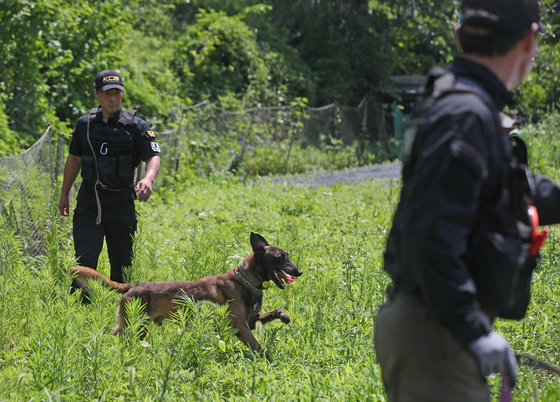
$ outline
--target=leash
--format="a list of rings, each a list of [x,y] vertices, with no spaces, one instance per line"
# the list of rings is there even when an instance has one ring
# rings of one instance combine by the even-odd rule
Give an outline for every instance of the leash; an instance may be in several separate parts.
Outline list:
[[[502,373],[502,381],[501,385],[500,392],[499,402],[512,402],[512,394],[513,388],[511,387],[509,378],[506,374]]]
[[[96,200],[97,210],[96,225],[100,225],[102,216],[102,210],[98,192],[97,187],[100,182],[101,184],[99,173],[96,154],[92,145],[90,137],[90,127],[91,111],[88,115],[87,126],[86,137],[92,153],[94,161],[97,178],[96,182],[94,186],[94,191]]]
[[[520,364],[529,367],[546,371],[553,374],[560,376],[560,368],[553,365],[549,363],[539,359],[527,354],[521,354],[517,353],[515,354],[518,364]]]
[[[550,373],[560,376],[560,368],[553,365],[549,363],[527,354],[516,353],[515,356],[518,364],[536,369],[543,370]],[[499,402],[512,402],[512,388],[510,384],[508,376],[503,374],[500,392]]]

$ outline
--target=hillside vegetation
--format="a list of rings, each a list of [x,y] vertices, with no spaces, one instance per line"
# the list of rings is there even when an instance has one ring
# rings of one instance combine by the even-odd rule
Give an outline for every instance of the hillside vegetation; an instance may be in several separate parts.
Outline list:
[[[425,74],[431,64],[445,64],[456,53],[451,29],[458,19],[458,0],[329,0],[325,1],[305,0],[80,0],[71,2],[60,0],[2,0],[0,4],[0,132],[0,156],[6,156],[31,146],[49,123],[67,133],[78,117],[95,104],[92,92],[94,75],[103,68],[120,70],[126,82],[125,107],[134,108],[147,120],[158,123],[160,129],[166,129],[173,111],[208,99],[234,111],[262,104],[268,106],[289,105],[298,98],[310,106],[321,106],[335,101],[341,104],[356,105],[366,96],[379,100],[390,85],[389,76]],[[535,69],[526,85],[519,91],[520,111],[533,118],[541,118],[559,97],[558,73],[560,60],[559,40],[560,5],[555,0],[542,0],[542,6],[548,32],[542,36],[541,49]]]

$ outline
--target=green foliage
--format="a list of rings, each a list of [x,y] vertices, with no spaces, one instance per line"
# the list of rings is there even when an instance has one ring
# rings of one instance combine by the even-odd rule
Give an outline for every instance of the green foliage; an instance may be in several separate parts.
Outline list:
[[[0,27],[0,37],[8,39],[0,41],[0,51],[4,56],[0,62],[0,69],[3,73],[0,82],[7,93],[6,110],[12,128],[21,135],[34,136],[46,126],[49,113],[54,110],[60,120],[65,121],[72,119],[91,104],[93,78],[99,69],[114,65],[119,58],[119,48],[126,28],[127,15],[122,13],[118,3],[112,0],[98,1],[94,3],[82,0],[78,2],[10,0],[10,6],[0,8],[0,18],[3,22]]]
[[[168,123],[166,118],[173,108],[184,103],[191,103],[186,94],[181,93],[179,81],[175,76],[170,66],[173,55],[173,49],[165,44],[165,40],[149,32],[133,31],[125,40],[127,55],[121,65],[120,70],[123,76],[125,91],[123,98],[123,107],[138,110],[138,115],[147,121],[157,123],[159,127]],[[94,98],[89,103],[94,106]]]
[[[532,71],[516,94],[520,110],[527,116],[531,117],[534,121],[542,119],[546,116],[549,111],[558,108],[558,100],[560,96],[560,81],[558,75],[558,71],[560,71],[560,44],[558,40],[558,35],[560,35],[560,5],[557,1],[551,0],[541,0],[542,18],[545,24],[546,32],[538,35],[539,45],[538,51]]]
[[[41,64],[37,62],[45,50],[45,45],[40,38],[42,27],[48,24],[51,8],[43,2],[34,2],[23,0],[13,0],[0,9],[0,39],[0,52],[3,56],[0,61],[0,70],[3,74],[0,78],[0,86],[4,94],[5,111],[14,127],[26,140],[33,130],[33,123],[37,124],[41,120],[42,114],[46,112],[46,84],[41,73]],[[56,8],[56,4],[52,5]]]
[[[2,0],[0,8],[0,53],[4,56],[0,62],[0,104],[1,155],[31,146],[49,123],[68,131],[78,117],[96,104],[92,94],[93,78],[98,71],[107,68],[119,69],[126,82],[125,107],[138,109],[140,116],[156,124],[159,130],[167,129],[175,109],[179,109],[210,98],[232,111],[259,105],[273,106],[290,104],[299,98],[306,98],[310,106],[322,106],[335,101],[340,104],[356,105],[367,95],[372,99],[382,100],[392,74],[425,74],[433,64],[445,64],[456,53],[452,32],[453,26],[458,19],[459,0],[396,0],[331,0],[321,1],[299,0],[144,0],[79,0],[71,2],[59,0]],[[518,93],[519,111],[535,120],[543,118],[549,108],[556,108],[560,85],[557,72],[560,68],[558,44],[560,6],[553,0],[542,0],[541,5],[547,33],[540,36],[541,48],[533,71]],[[205,142],[215,148],[220,146],[221,138],[207,138]]]
[[[0,303],[18,305],[3,313],[3,319],[16,322],[2,327],[11,346],[0,351],[0,399],[43,399],[149,399],[277,399],[279,395],[288,400],[325,398],[336,399],[348,397],[377,400],[382,397],[381,381],[373,352],[373,317],[386,280],[377,268],[370,269],[380,259],[383,234],[381,226],[388,222],[392,201],[385,207],[370,209],[370,204],[392,199],[387,189],[373,192],[369,185],[289,192],[279,185],[245,185],[235,180],[214,178],[214,182],[205,180],[198,185],[184,186],[153,199],[150,205],[140,206],[143,227],[138,239],[138,255],[134,262],[133,281],[162,280],[191,280],[205,275],[222,273],[236,265],[250,250],[248,237],[251,230],[259,231],[272,243],[289,250],[293,259],[304,271],[304,275],[284,291],[274,287],[265,293],[264,309],[284,308],[294,319],[289,326],[276,322],[255,330],[255,335],[276,360],[270,365],[239,342],[228,325],[224,308],[204,303],[194,305],[185,299],[176,317],[160,326],[148,324],[145,339],[137,338],[144,328],[139,304],[129,306],[131,329],[122,336],[112,338],[110,334],[119,297],[95,282],[91,306],[81,306],[76,295],[68,294],[69,278],[56,279],[43,259],[24,265],[19,256],[9,266],[10,275],[0,274]],[[105,260],[98,269],[105,273],[108,266]],[[334,252],[340,241],[342,254]],[[356,221],[365,225],[356,230]],[[331,230],[335,224],[342,232]]]
[[[266,2],[272,6],[267,25],[258,25],[264,38],[283,38],[275,43],[286,43],[295,49],[310,71],[315,84],[315,90],[304,94],[314,106],[328,104],[336,100],[345,104],[356,104],[367,94],[378,94],[383,84],[390,74],[390,61],[391,55],[389,46],[390,22],[385,16],[369,12],[367,1],[328,1],[314,2],[302,0],[288,2],[276,0]]]
[[[525,115],[529,116],[534,120],[542,119],[552,110],[558,108],[558,100],[560,96],[560,80],[558,72],[560,69],[560,45],[557,41],[556,43],[544,43],[540,45],[536,59],[534,68],[517,92],[516,97],[520,104],[520,109]]]
[[[239,146],[240,150],[232,156],[229,170],[239,175],[253,177],[258,175],[262,176],[294,174],[306,172],[313,172],[326,171],[359,166],[355,147],[335,147],[325,151],[312,147],[304,147],[299,144],[291,145],[286,143],[275,146],[259,145],[248,148],[246,144]]]
[[[393,75],[425,75],[434,64],[442,65],[447,63],[456,52],[453,29],[458,20],[459,1],[426,0],[416,1],[403,0],[379,1],[370,1],[370,7],[379,12],[385,13],[392,20],[390,41],[391,49],[391,69]]]
[[[185,33],[177,41],[176,57],[173,63],[176,75],[181,78],[182,88],[185,94],[196,101],[208,99],[217,99],[222,96],[239,96],[251,105],[259,101],[269,101],[267,93],[269,69],[265,63],[253,32],[238,18],[228,16],[222,12],[200,10],[195,23],[189,26]]]
[[[309,108],[307,98],[296,98],[287,107],[255,108],[242,112],[231,112],[207,103],[202,107],[185,110],[175,127],[174,135],[166,138],[166,144],[162,145],[169,156],[163,160],[164,172],[174,172],[171,179],[163,172],[164,185],[169,185],[171,181],[187,179],[194,174],[208,175],[226,171],[242,176],[293,174],[314,171],[322,171],[360,166],[385,161],[395,156],[383,151],[384,144],[369,145],[363,140],[360,127],[365,117],[373,109],[366,106],[359,108],[340,107],[333,105],[318,109]]]
[[[0,141],[0,157],[4,157],[13,155],[18,153],[23,149],[19,143],[19,139],[17,135],[11,130],[9,126],[9,122],[4,110],[6,106],[2,102],[0,96],[0,132],[2,136],[2,141]]]
[[[537,125],[530,125],[521,129],[520,135],[527,144],[528,147],[530,166],[532,170],[538,173],[548,175],[556,180],[560,181],[560,162],[558,158],[560,151],[560,143],[558,140],[558,128],[560,124],[560,115],[558,111],[554,111],[549,113],[547,117]]]

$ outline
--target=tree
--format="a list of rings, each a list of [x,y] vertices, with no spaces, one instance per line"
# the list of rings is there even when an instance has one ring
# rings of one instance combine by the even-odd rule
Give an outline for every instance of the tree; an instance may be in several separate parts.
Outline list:
[[[10,0],[10,7],[0,7],[0,50],[3,55],[10,55],[0,60],[0,83],[6,91],[6,112],[13,130],[30,138],[43,131],[49,120],[57,118],[63,121],[71,120],[91,106],[93,79],[98,70],[118,65],[120,57],[120,48],[127,31],[127,15],[122,13],[119,2],[110,0],[68,2],[61,0]]]
[[[197,18],[177,41],[173,66],[176,76],[180,79],[184,94],[196,102],[206,99],[217,99],[229,97],[243,101],[245,105],[252,106],[258,103],[273,104],[278,103],[279,93],[291,87],[292,80],[301,80],[297,71],[290,70],[290,65],[283,59],[283,55],[258,42],[256,34],[243,20],[244,16],[256,10],[245,10],[240,16],[229,16],[224,12],[200,10]],[[262,11],[267,12],[265,7]]]
[[[349,104],[357,104],[366,94],[376,93],[391,74],[390,67],[391,54],[389,46],[390,29],[386,14],[370,10],[366,0],[333,0],[317,1],[301,0],[286,2],[279,0],[268,0],[272,6],[271,19],[271,29],[280,29],[287,37],[286,43],[295,49],[310,70],[315,84],[316,92],[307,96],[313,106],[338,101]]]
[[[536,120],[543,118],[552,108],[557,109],[559,105],[558,101],[560,98],[560,44],[558,39],[560,34],[560,4],[555,0],[545,0],[541,1],[542,17],[547,31],[543,34],[539,34],[539,47],[533,70],[524,82],[516,95],[522,113]]]
[[[384,11],[391,22],[390,26],[391,36],[389,40],[392,54],[391,67],[392,75],[425,75],[434,64],[443,65],[447,63],[456,52],[455,41],[453,35],[453,29],[459,18],[458,13],[459,1],[453,0],[381,0],[377,1],[370,1],[370,6],[379,11]]]

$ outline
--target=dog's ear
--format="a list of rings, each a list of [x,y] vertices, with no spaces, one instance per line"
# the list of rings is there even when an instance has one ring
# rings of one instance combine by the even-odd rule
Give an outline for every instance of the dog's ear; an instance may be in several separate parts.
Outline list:
[[[260,252],[264,251],[264,247],[269,245],[267,241],[260,235],[256,233],[251,232],[250,237],[250,241],[252,248],[254,252]]]

